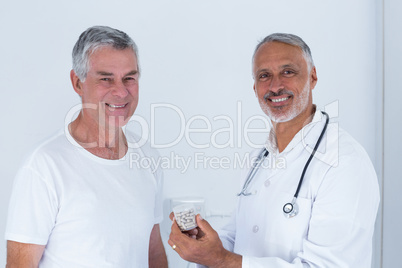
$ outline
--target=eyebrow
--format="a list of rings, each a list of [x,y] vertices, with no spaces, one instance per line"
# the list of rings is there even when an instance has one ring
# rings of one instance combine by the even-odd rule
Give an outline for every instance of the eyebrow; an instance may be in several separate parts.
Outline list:
[[[265,68],[261,69],[257,69],[256,72],[257,73],[269,71],[269,69]]]
[[[99,71],[95,74],[105,76],[111,76],[114,74],[112,73],[101,71]]]
[[[298,68],[298,66],[294,64],[284,64],[286,65],[282,65],[281,68]]]
[[[135,75],[138,74],[138,70],[132,70],[132,71],[126,74],[125,76]]]
[[[99,75],[104,76],[113,76],[113,73],[102,71],[99,71],[95,74]],[[126,76],[134,75],[138,74],[138,70],[133,70],[128,73],[123,76]]]

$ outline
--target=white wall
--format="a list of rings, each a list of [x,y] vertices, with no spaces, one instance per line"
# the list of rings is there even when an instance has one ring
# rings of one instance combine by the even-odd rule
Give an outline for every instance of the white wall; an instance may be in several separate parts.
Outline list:
[[[223,121],[212,121],[216,115],[226,115],[233,119],[235,126],[243,126],[252,115],[263,115],[253,94],[250,61],[253,50],[259,39],[273,32],[289,32],[299,35],[310,45],[317,68],[319,81],[314,93],[315,102],[321,107],[338,100],[340,125],[351,133],[366,149],[377,167],[380,160],[375,157],[378,147],[378,137],[374,134],[381,124],[376,117],[379,105],[376,100],[378,79],[377,60],[376,2],[363,0],[353,1],[263,1],[201,1],[172,0],[168,1],[60,1],[41,0],[17,2],[7,1],[0,10],[0,56],[2,60],[0,71],[2,102],[0,144],[3,153],[0,157],[0,233],[4,233],[7,206],[13,178],[25,152],[36,143],[63,126],[66,114],[79,100],[70,86],[71,50],[80,33],[91,25],[108,25],[126,31],[139,45],[142,74],[140,83],[141,97],[137,113],[150,122],[151,103],[169,103],[180,109],[188,120],[197,115],[203,115],[210,119],[213,131],[229,126]],[[200,196],[206,198],[206,210],[226,214],[233,210],[238,177],[236,169],[195,168],[194,163],[184,174],[176,169],[167,169],[165,173],[165,197]],[[250,150],[244,138],[236,132],[234,148],[222,148],[196,149],[183,139],[173,147],[159,150],[163,156],[169,156],[171,152],[182,156],[193,157],[196,152],[204,153],[206,157],[216,156],[233,158],[236,152],[244,154]],[[181,122],[177,113],[171,109],[158,109],[156,113],[156,143],[166,143],[175,139],[179,133]],[[192,142],[205,143],[210,142],[211,134],[204,133],[191,135]],[[167,248],[172,267],[185,267],[172,250]],[[0,267],[5,265],[5,247],[3,242],[0,248]],[[252,141],[262,142],[264,137],[260,134],[251,134]],[[218,136],[220,144],[227,142],[229,137],[225,134]],[[238,102],[240,102],[242,119],[238,119]],[[191,127],[205,127],[200,120]],[[162,230],[165,241],[167,236],[167,228],[163,226]],[[263,122],[254,122],[253,127],[261,127]]]
[[[384,25],[384,93],[384,194],[383,211],[384,215],[383,232],[383,267],[396,267],[400,266],[400,250],[402,247],[402,231],[401,227],[402,217],[400,213],[402,206],[400,189],[402,189],[401,143],[402,133],[402,127],[400,115],[402,114],[402,107],[401,103],[402,95],[402,90],[400,78],[400,74],[402,58],[402,34],[400,28],[402,24],[401,14],[402,12],[402,3],[397,0],[384,0],[384,12],[385,16]]]

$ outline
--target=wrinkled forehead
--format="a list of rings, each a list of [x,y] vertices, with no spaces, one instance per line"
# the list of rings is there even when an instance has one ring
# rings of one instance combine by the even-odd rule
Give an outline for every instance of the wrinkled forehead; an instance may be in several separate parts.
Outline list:
[[[90,71],[95,65],[100,64],[104,64],[108,63],[117,65],[125,63],[130,62],[138,67],[138,62],[136,52],[131,48],[125,48],[123,49],[115,48],[112,46],[100,46],[91,50],[88,59],[88,67]]]
[[[285,64],[295,64],[309,66],[308,61],[305,54],[301,48],[297,46],[279,42],[275,41],[272,42],[268,42],[261,45],[256,52],[253,59],[253,72],[260,68],[284,65]]]
[[[271,41],[263,44],[257,49],[254,55],[253,61],[256,61],[257,58],[263,56],[270,55],[289,54],[289,56],[298,57],[302,56],[307,62],[306,56],[302,49],[299,47],[295,45],[290,44],[277,41]]]

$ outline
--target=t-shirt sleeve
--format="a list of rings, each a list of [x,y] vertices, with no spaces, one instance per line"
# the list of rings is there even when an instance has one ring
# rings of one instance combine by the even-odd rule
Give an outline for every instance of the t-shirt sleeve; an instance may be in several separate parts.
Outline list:
[[[6,228],[5,239],[23,243],[29,243],[42,245],[46,245],[50,234],[54,226],[58,210],[57,200],[55,192],[37,171],[29,167],[23,167],[17,174],[14,183],[9,205],[7,224]]]

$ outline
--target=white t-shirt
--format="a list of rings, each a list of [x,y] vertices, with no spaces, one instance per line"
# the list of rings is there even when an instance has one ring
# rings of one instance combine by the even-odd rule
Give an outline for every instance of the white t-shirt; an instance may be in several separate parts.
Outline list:
[[[296,134],[285,150],[279,153],[276,144],[275,134],[272,130],[266,146],[269,154],[254,177],[246,192],[252,195],[238,197],[237,207],[231,222],[219,233],[225,248],[243,256],[242,261],[242,268],[273,267],[277,268],[306,267],[367,268],[371,267],[372,240],[375,220],[379,203],[379,186],[374,168],[366,152],[353,138],[335,124],[330,123],[318,150],[307,169],[297,200],[299,211],[298,215],[292,218],[286,218],[282,210],[285,204],[292,201],[303,169],[320,135],[325,123],[325,117],[317,110],[312,122]],[[248,168],[242,181],[246,180]]]
[[[153,225],[162,221],[162,172],[149,165],[153,161],[142,161],[143,165],[138,165],[139,159],[147,160],[158,157],[157,153],[144,146],[139,149],[129,148],[125,157],[119,160],[109,160],[100,158],[90,153],[75,142],[71,135],[63,130],[39,146],[26,160],[16,177],[10,202],[5,238],[17,242],[47,245],[38,267],[148,267],[148,252],[150,235]],[[130,142],[136,139],[133,134],[125,133]]]

